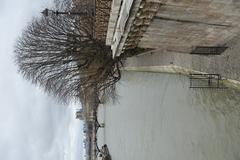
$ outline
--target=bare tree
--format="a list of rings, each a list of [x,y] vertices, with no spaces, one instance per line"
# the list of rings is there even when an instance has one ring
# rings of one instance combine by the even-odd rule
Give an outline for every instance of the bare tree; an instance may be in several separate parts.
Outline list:
[[[25,78],[29,79],[33,83],[42,87],[49,93],[51,93],[58,97],[61,101],[66,102],[73,98],[78,98],[90,88],[95,88],[97,93],[103,95],[114,95],[115,83],[120,79],[121,75],[120,70],[121,62],[121,58],[112,59],[111,49],[102,42],[95,39],[93,27],[93,22],[94,18],[89,15],[89,16],[77,18],[61,16],[55,16],[43,17],[33,20],[24,31],[22,35],[18,40],[15,48],[16,58],[16,62],[19,66],[19,70]]]

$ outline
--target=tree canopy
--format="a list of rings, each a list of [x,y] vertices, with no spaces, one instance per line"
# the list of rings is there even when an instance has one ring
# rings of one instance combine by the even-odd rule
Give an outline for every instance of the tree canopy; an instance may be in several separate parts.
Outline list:
[[[16,62],[19,67],[19,70],[25,78],[29,80],[33,83],[42,87],[48,92],[58,97],[60,101],[67,102],[72,99],[77,99],[90,88],[95,88],[98,95],[103,95],[114,96],[115,87],[115,83],[120,79],[121,75],[120,70],[121,62],[121,58],[112,59],[111,49],[103,42],[94,38],[94,17],[91,15],[80,17],[65,15],[56,16],[52,15],[47,17],[41,17],[33,19],[23,32],[22,36],[17,40],[15,48],[16,58]],[[55,6],[63,6],[59,4]]]

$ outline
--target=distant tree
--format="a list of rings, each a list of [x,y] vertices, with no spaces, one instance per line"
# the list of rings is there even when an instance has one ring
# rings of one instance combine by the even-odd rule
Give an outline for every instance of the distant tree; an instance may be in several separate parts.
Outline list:
[[[94,17],[91,15],[79,18],[68,16],[52,16],[33,19],[24,31],[22,35],[18,40],[15,47],[16,58],[16,62],[19,67],[19,71],[23,74],[23,76],[33,83],[42,87],[49,93],[51,93],[58,97],[61,101],[66,102],[73,98],[78,98],[90,88],[94,88],[98,95],[107,96],[115,96],[115,84],[121,77],[120,69],[121,65],[121,58],[112,59],[111,49],[103,42],[95,39],[93,27],[94,23]],[[57,6],[61,8],[63,5],[58,1],[56,1]]]

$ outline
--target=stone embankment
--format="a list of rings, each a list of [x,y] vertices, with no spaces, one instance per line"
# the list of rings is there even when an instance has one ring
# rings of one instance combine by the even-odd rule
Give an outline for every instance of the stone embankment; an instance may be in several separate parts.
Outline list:
[[[137,47],[147,49],[153,49],[150,52],[128,59],[126,67],[132,67],[138,70],[143,68],[151,70],[156,66],[160,67],[165,66],[176,69],[178,66],[186,70],[192,70],[205,73],[217,73],[228,79],[239,81],[240,79],[239,51],[240,45],[240,9],[240,2],[227,0],[217,1],[207,0],[189,1],[155,0],[121,0],[123,1],[114,0],[111,11],[106,44],[111,46],[113,53],[113,57],[123,54],[125,50]],[[227,47],[226,51],[222,53],[214,53],[211,49],[204,55],[194,55],[191,53],[199,47]]]
[[[186,74],[190,72],[197,71],[205,73],[214,73],[219,74],[223,77],[234,83],[239,85],[240,79],[240,52],[239,54],[240,46],[240,41],[239,36],[227,44],[229,48],[225,52],[220,55],[210,55],[206,56],[202,55],[197,55],[180,53],[172,52],[163,52],[160,50],[155,50],[136,56],[127,59],[125,69],[130,70],[142,71],[163,72],[177,72]]]

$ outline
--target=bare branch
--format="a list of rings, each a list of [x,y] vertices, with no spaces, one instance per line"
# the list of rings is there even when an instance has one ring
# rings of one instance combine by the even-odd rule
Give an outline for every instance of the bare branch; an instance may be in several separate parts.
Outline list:
[[[58,97],[61,101],[66,102],[73,99],[77,99],[91,88],[95,88],[98,95],[108,95],[112,96],[115,89],[115,83],[120,79],[121,75],[119,67],[121,67],[121,59],[112,59],[111,53],[111,49],[102,42],[95,39],[93,27],[88,27],[94,24],[94,17],[81,17],[79,18],[59,16],[50,16],[46,18],[42,17],[38,19],[33,19],[30,25],[25,30],[22,35],[18,40],[15,47],[16,59],[16,63],[18,64],[20,73],[22,73],[25,78],[31,81],[31,82],[44,88],[46,92],[53,94]],[[56,0],[56,6],[60,9],[68,9],[63,7],[63,2],[66,3],[66,0],[62,1]],[[70,3],[66,6],[71,6]]]

